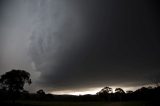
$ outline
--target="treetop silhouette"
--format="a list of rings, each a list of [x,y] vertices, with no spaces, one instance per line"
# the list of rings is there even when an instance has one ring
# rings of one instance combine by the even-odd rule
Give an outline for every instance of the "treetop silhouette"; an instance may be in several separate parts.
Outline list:
[[[25,84],[26,83],[31,84],[30,73],[27,72],[23,70],[16,70],[14,69],[10,71],[5,73],[6,74],[1,75],[0,82],[0,87],[8,91],[13,92],[21,92],[25,89],[23,88]]]
[[[116,88],[115,90],[115,94],[116,93],[124,94],[125,93],[123,89],[121,88]]]

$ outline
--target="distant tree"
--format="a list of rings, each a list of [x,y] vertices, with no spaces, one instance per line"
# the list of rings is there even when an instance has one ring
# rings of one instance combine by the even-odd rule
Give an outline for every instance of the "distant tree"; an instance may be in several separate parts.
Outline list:
[[[125,93],[123,89],[121,88],[116,88],[115,90],[115,94],[116,93],[124,94]]]
[[[104,98],[109,101],[110,101],[110,93],[114,93],[113,92],[112,88],[108,87],[105,87],[98,92],[96,94]]]
[[[108,94],[113,92],[112,88],[108,87],[104,87],[104,88],[100,90],[97,94]]]
[[[7,90],[12,97],[13,102],[15,101],[15,97],[17,97],[17,95],[21,92],[23,92],[25,83],[31,84],[30,73],[27,72],[23,70],[16,70],[14,69],[10,71],[5,73],[6,74],[1,75],[0,82],[1,89],[2,88]]]
[[[43,100],[47,98],[44,97],[46,97],[45,92],[41,89],[37,91],[37,96],[39,100]]]
[[[45,95],[45,92],[41,89],[37,91],[37,94],[40,95]]]
[[[121,102],[123,96],[125,93],[123,89],[121,88],[116,88],[115,91],[115,93],[118,97]]]

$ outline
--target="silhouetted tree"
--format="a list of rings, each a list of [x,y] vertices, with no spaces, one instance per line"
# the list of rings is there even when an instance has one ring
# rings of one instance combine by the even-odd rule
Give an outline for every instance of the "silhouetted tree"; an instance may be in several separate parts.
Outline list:
[[[100,90],[97,94],[101,94],[101,93],[105,94],[112,93],[113,92],[112,88],[108,87],[104,87],[104,88]]]
[[[121,88],[116,88],[115,90],[115,94],[116,93],[124,94],[125,93],[123,89]]]
[[[121,102],[123,96],[125,93],[123,89],[121,88],[116,88],[115,91],[115,93],[118,97]]]
[[[37,95],[39,100],[41,100],[45,99],[45,92],[41,89],[37,91]]]
[[[45,95],[45,92],[41,89],[37,91],[37,94],[40,95]]]
[[[96,94],[104,98],[109,101],[110,101],[110,93],[114,92],[113,91],[112,88],[108,87],[105,87],[102,89],[97,93]]]
[[[24,88],[23,88],[25,83],[31,84],[30,73],[27,72],[23,70],[14,70],[16,69],[12,70],[8,72],[4,73],[6,74],[1,75],[0,81],[0,85],[2,89],[3,88],[7,90],[12,97],[13,103],[15,102],[15,97],[21,92],[23,92]]]

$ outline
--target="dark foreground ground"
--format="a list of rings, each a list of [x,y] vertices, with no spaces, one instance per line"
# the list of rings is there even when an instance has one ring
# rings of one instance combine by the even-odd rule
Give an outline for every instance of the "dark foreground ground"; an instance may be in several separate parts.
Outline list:
[[[18,101],[14,104],[13,104],[9,102],[2,102],[1,101],[0,106],[14,106],[12,105],[17,106],[160,106],[160,103],[158,102],[141,101],[137,101],[123,102],[47,102],[31,101]]]

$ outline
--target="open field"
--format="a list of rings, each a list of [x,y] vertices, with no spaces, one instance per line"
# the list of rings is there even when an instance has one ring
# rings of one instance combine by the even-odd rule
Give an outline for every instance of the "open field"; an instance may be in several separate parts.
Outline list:
[[[17,103],[16,101],[16,106],[160,106],[160,103],[150,102],[45,102],[29,101],[18,101]],[[10,106],[9,103],[1,103],[6,106]]]

